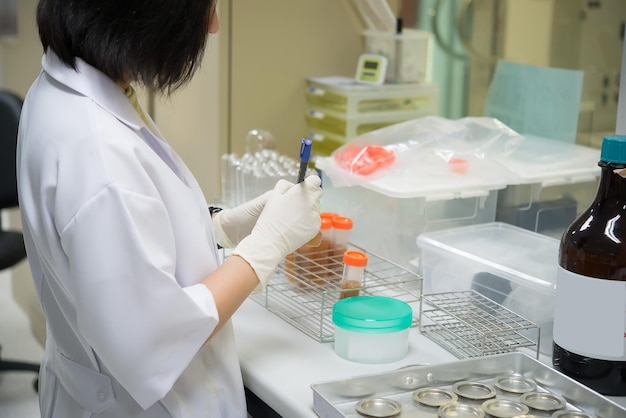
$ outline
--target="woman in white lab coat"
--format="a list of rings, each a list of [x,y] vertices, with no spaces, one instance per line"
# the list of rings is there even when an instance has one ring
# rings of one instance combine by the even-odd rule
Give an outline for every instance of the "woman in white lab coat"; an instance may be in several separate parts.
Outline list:
[[[252,291],[266,284],[280,260],[314,236],[319,228],[320,179],[314,175],[297,185],[281,180],[272,191],[244,205],[212,214],[195,179],[136,101],[132,84],[142,84],[155,91],[169,93],[184,85],[192,76],[204,50],[207,34],[218,31],[215,0],[93,0],[89,1],[40,0],[36,15],[43,47],[42,70],[27,94],[22,112],[17,159],[20,206],[29,261],[47,324],[47,343],[40,376],[41,417],[49,418],[158,418],[243,417],[247,415],[242,382],[230,317]],[[232,255],[220,266],[216,244],[234,247]]]

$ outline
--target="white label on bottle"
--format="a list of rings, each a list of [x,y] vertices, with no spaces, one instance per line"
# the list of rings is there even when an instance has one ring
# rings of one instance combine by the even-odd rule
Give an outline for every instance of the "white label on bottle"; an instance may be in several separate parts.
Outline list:
[[[570,272],[559,266],[557,274],[557,287],[555,303],[553,338],[558,345],[567,350],[582,356],[605,360],[626,360],[625,352],[626,318],[626,282],[588,277]]]

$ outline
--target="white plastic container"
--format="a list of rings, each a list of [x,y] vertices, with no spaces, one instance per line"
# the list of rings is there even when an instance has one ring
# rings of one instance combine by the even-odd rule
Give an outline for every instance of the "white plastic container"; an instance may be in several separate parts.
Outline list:
[[[416,83],[428,81],[431,75],[431,63],[433,35],[429,32],[411,29],[405,29],[399,34],[392,32],[369,30],[363,32],[366,53],[382,55],[388,59],[386,82],[393,83]]]
[[[591,203],[596,194],[600,170],[597,164],[600,156],[600,150],[569,143],[527,135],[525,139],[514,153],[500,161],[502,165],[515,174],[516,181],[499,192],[496,213],[496,220],[514,225],[559,239],[565,230]]]
[[[539,326],[540,330],[540,351],[545,354],[551,354],[553,312],[557,273],[559,240],[545,235],[500,222],[492,222],[425,233],[416,238],[421,251],[421,273],[423,277],[423,293],[427,294],[467,290],[472,289]],[[529,338],[535,337],[529,334]]]
[[[335,326],[334,347],[336,354],[345,359],[359,363],[378,364],[387,363],[400,360],[405,357],[408,351],[408,341],[409,331],[413,320],[412,309],[407,303],[393,298],[380,296],[353,296],[336,302],[333,308],[332,318]]]

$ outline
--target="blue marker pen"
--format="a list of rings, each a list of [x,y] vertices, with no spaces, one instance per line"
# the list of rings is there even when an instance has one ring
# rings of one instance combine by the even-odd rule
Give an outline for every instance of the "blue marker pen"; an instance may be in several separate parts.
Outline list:
[[[303,181],[305,177],[306,172],[310,158],[312,146],[312,139],[302,139],[301,143],[300,152],[300,166],[297,180],[297,184]]]

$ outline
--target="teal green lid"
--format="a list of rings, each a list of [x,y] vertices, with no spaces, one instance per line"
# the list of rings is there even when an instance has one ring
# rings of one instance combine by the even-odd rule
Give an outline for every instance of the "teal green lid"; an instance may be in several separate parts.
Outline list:
[[[412,323],[412,309],[407,303],[393,298],[380,296],[355,296],[340,300],[334,304],[333,308],[332,319],[335,325],[347,330],[363,333],[388,333],[401,331],[410,327]]]
[[[601,160],[610,163],[626,164],[626,135],[612,135],[610,136],[605,136],[602,143],[601,150]]]

